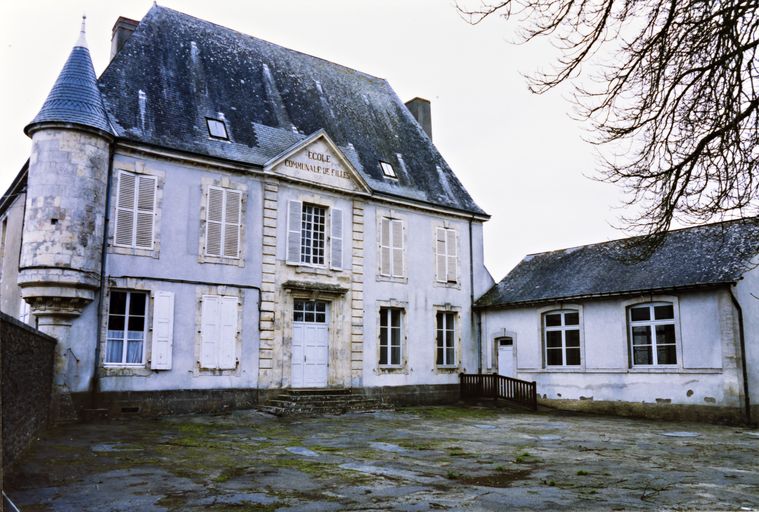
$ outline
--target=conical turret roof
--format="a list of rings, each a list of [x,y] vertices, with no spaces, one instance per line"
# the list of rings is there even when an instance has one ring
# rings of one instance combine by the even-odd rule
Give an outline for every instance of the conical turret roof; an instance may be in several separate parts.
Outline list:
[[[99,130],[109,134],[113,134],[98,86],[94,69],[84,36],[84,22],[80,36],[42,108],[34,119],[24,130],[27,135],[31,135],[38,125],[45,123],[59,123],[74,124]]]

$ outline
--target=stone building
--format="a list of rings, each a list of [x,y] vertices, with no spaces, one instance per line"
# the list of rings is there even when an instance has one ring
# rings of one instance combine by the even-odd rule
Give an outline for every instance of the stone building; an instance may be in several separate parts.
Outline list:
[[[22,317],[58,339],[55,387],[79,409],[90,406],[92,395],[116,412],[144,408],[174,410],[254,404],[273,391],[285,388],[346,388],[395,400],[445,400],[456,396],[458,373],[478,371],[478,342],[472,302],[493,284],[483,264],[482,223],[489,218],[474,202],[431,142],[430,102],[417,98],[404,105],[385,80],[257,39],[163,7],[154,6],[140,22],[120,18],[114,27],[111,62],[99,78],[95,75],[83,31],[41,111],[24,130],[33,140],[32,155],[0,205],[2,225],[2,311]]]
[[[544,404],[563,408],[624,414],[734,421],[759,416],[759,257],[759,219],[750,219],[672,231],[647,260],[630,259],[633,240],[621,240],[526,256],[506,277],[476,302],[482,313],[483,370],[535,382]]]

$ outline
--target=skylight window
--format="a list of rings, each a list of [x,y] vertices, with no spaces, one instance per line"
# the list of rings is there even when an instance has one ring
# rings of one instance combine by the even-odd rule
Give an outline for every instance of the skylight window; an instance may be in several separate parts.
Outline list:
[[[228,140],[229,138],[227,132],[226,127],[224,122],[216,119],[206,118],[207,125],[210,136],[217,139]]]
[[[395,171],[391,164],[388,163],[383,161],[380,161],[379,163],[384,176],[390,178],[397,179],[397,176]]]

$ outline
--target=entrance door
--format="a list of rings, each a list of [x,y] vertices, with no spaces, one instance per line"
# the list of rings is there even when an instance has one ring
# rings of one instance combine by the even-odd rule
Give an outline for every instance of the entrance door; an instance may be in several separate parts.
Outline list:
[[[509,337],[502,337],[500,338],[496,338],[495,342],[497,343],[498,349],[498,373],[505,376],[512,377],[516,376],[513,349],[513,338]]]
[[[329,351],[329,333],[327,319],[327,303],[322,301],[295,300],[293,317],[292,354],[292,387],[323,387],[327,386]]]

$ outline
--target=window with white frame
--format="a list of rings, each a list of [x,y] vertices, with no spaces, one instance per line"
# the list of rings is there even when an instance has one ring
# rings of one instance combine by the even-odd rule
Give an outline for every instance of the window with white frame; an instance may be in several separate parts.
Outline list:
[[[154,226],[157,178],[152,176],[130,173],[122,170],[119,175],[114,234],[114,244],[118,246],[145,249],[153,249],[154,241]]]
[[[458,280],[457,268],[458,264],[457,239],[457,234],[455,229],[439,227],[436,230],[436,241],[435,245],[436,257],[436,282],[456,284]]]
[[[404,225],[403,220],[386,217],[380,218],[379,250],[379,272],[381,276],[401,278],[405,276],[404,253]]]
[[[144,365],[144,349],[146,334],[148,296],[147,292],[111,290],[108,313],[105,359],[105,364],[120,365]]]
[[[19,313],[18,319],[22,322],[29,325],[33,325],[32,322],[33,318],[31,314],[31,305],[22,298],[20,298]]]
[[[237,365],[237,357],[236,353],[238,326],[239,298],[235,296],[213,295],[203,295],[201,299],[201,342],[199,363],[202,369],[235,369]]]
[[[629,337],[630,341],[632,358],[632,366],[642,366],[673,365],[677,364],[676,335],[674,313],[674,304],[667,302],[656,302],[652,303],[635,305],[628,308]]]
[[[441,366],[455,366],[456,362],[455,355],[455,336],[456,316],[456,312],[441,311],[436,312],[436,365]]]
[[[379,161],[379,164],[382,171],[384,177],[390,178],[397,179],[397,175],[393,167],[390,163],[383,161]]]
[[[400,366],[402,363],[402,351],[403,323],[402,318],[403,312],[402,308],[380,307],[380,321],[379,364],[382,366]]]
[[[579,311],[575,310],[557,310],[548,312],[543,315],[543,322],[545,357],[546,367],[577,366],[581,365]]]
[[[338,270],[343,269],[343,218],[341,209],[306,203],[299,201],[288,201],[288,210],[287,262],[291,264],[300,264],[318,266],[326,266],[328,260],[331,269]],[[329,227],[330,235],[328,244],[326,235]],[[329,254],[326,253],[329,245]],[[329,225],[326,223],[329,217]]]
[[[206,120],[209,136],[216,139],[228,140],[229,139],[224,120],[220,120],[211,118],[206,118]]]
[[[240,257],[241,219],[242,201],[243,196],[241,191],[213,186],[208,188],[206,211],[206,229],[205,252],[206,256],[212,256],[237,259]]]

